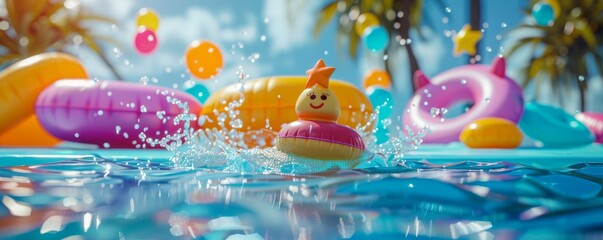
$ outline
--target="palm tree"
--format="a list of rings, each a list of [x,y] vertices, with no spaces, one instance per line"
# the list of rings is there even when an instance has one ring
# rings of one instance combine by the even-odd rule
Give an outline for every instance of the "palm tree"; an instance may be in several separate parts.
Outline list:
[[[122,80],[120,75],[108,59],[99,42],[101,40],[117,45],[115,41],[111,38],[94,34],[89,24],[95,22],[109,24],[116,24],[113,20],[106,17],[90,14],[85,14],[77,2],[61,0],[54,1],[42,0],[3,0],[6,8],[7,16],[0,16],[0,54],[0,65],[8,64],[47,51],[54,51],[65,52],[67,46],[78,45],[82,44],[90,48],[104,63],[113,73],[117,79]]]
[[[537,92],[543,81],[539,81],[538,77],[550,84],[557,94],[560,87],[566,87],[574,84],[578,86],[579,94],[580,110],[584,111],[586,107],[585,98],[585,92],[587,88],[589,79],[589,59],[592,58],[599,74],[603,74],[603,57],[601,53],[603,45],[603,1],[591,0],[557,0],[559,4],[559,14],[552,24],[544,26],[529,22],[520,25],[513,31],[522,31],[531,33],[520,38],[509,50],[506,55],[510,56],[527,47],[531,49],[529,62],[523,70],[524,79],[523,83],[524,87],[535,81]],[[538,2],[532,1],[531,6]],[[528,10],[528,14],[532,11]]]
[[[476,30],[481,29],[481,0],[470,0],[470,21],[471,29]],[[476,50],[476,57],[480,53],[479,49],[480,49],[479,45],[479,41],[478,41],[475,48]],[[471,63],[471,58],[472,60],[473,56],[469,56],[468,62]]]
[[[353,58],[357,57],[357,49],[361,37],[353,28],[356,19],[349,18],[353,15],[357,16],[363,13],[369,12],[377,16],[381,23],[394,38],[397,42],[389,45],[385,50],[385,54],[388,55],[398,48],[403,46],[406,51],[408,56],[410,68],[410,78],[412,82],[414,72],[420,69],[419,65],[411,44],[410,30],[415,29],[421,38],[422,36],[420,29],[422,17],[423,0],[334,0],[327,4],[320,10],[313,34],[318,35],[327,24],[334,19],[337,19],[338,35],[343,37],[349,41],[348,48],[348,52]],[[387,72],[391,74],[391,69],[389,58],[385,58],[385,67]],[[417,88],[412,83],[413,89],[413,93]]]

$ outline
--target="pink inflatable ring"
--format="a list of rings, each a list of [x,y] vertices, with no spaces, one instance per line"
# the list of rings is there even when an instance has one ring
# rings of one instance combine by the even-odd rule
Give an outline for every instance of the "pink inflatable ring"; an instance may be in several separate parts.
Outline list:
[[[498,57],[490,67],[482,65],[468,65],[449,70],[436,76],[432,80],[428,80],[421,71],[415,73],[415,83],[418,89],[408,105],[403,118],[403,123],[416,131],[427,127],[429,131],[423,141],[427,143],[446,143],[457,141],[461,132],[465,126],[476,120],[489,117],[495,117],[507,119],[515,123],[519,121],[523,113],[524,101],[522,90],[514,81],[506,76],[505,72],[506,66],[504,58]],[[446,108],[463,101],[471,101],[473,105],[471,109],[459,116],[451,118],[447,118],[438,114],[442,108]]]
[[[603,143],[603,113],[588,112],[584,112],[576,115],[576,119],[583,123],[595,136],[596,140],[594,140],[598,143]]]
[[[152,147],[143,140],[147,138],[160,139],[169,134],[174,134],[183,131],[184,121],[175,124],[174,118],[183,113],[183,109],[176,104],[170,103],[167,98],[176,99],[188,105],[190,113],[198,113],[201,109],[201,105],[193,96],[178,90],[155,86],[149,86],[133,83],[110,81],[72,80],[61,80],[45,89],[39,96],[35,105],[37,116],[42,126],[50,133],[58,138],[68,141],[83,143],[96,144],[102,147],[132,148],[137,147]],[[191,121],[191,127],[197,128],[197,121]]]

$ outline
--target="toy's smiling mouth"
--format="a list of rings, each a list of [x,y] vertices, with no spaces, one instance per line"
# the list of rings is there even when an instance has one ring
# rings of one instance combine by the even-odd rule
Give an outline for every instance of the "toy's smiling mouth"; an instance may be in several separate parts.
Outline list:
[[[322,104],[316,106],[311,103],[310,102],[310,107],[312,107],[314,109],[319,109],[323,107],[324,105],[324,103],[320,103]]]

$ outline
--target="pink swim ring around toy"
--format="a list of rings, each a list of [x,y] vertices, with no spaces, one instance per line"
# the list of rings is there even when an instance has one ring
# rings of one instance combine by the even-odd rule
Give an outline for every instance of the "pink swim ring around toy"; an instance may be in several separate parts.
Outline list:
[[[517,84],[505,74],[506,67],[505,58],[499,57],[494,62],[491,67],[483,65],[469,65],[456,68],[440,74],[430,80],[420,71],[416,72],[414,81],[418,88],[408,105],[404,114],[403,121],[405,125],[410,126],[413,130],[418,131],[424,128],[428,128],[429,132],[422,141],[429,143],[446,143],[458,141],[460,133],[466,125],[481,118],[494,117],[503,118],[516,123],[520,120],[523,112],[524,104],[523,92]],[[456,117],[449,118],[445,116],[431,114],[441,112],[441,108],[449,108],[455,104],[465,101],[472,102],[473,106],[466,112]]]

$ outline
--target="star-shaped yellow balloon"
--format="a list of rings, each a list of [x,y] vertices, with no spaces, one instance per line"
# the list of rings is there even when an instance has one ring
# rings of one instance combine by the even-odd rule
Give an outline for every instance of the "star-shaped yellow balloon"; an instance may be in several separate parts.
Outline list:
[[[482,37],[482,32],[478,30],[472,30],[470,25],[466,24],[453,38],[454,44],[454,54],[457,56],[464,52],[468,53],[472,56],[476,54],[476,44]]]

